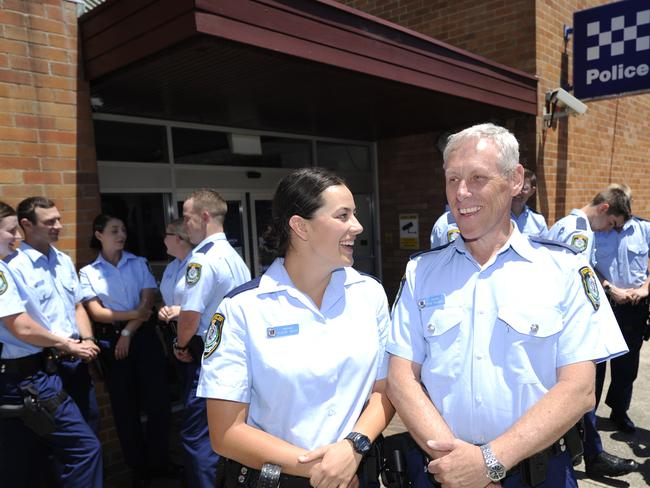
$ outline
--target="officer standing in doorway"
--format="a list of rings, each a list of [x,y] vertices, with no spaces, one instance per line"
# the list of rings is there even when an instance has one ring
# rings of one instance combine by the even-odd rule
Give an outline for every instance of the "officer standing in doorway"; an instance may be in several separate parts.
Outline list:
[[[577,487],[571,463],[580,441],[574,424],[594,406],[594,364],[627,351],[608,303],[601,300],[602,289],[586,260],[562,245],[523,235],[511,219],[511,202],[524,185],[524,169],[519,163],[518,140],[508,131],[491,123],[471,127],[451,136],[443,155],[447,198],[462,235],[446,247],[427,251],[411,258],[394,309],[387,349],[391,355],[387,393],[411,434],[432,460],[428,465],[433,481],[447,488],[497,486],[512,488],[535,486],[544,488]]]
[[[573,246],[587,258],[591,266],[595,269],[594,242],[594,231],[606,232],[615,229],[620,229],[631,216],[631,204],[628,195],[620,187],[612,186],[598,193],[589,204],[579,209],[573,209],[570,214],[556,222],[547,233],[546,238]],[[596,372],[596,407],[584,416],[584,426],[585,430],[584,443],[585,470],[588,476],[595,478],[605,476],[622,476],[638,468],[638,464],[633,459],[624,459],[604,451],[601,438],[596,428],[596,409],[599,402],[604,380],[606,362],[602,362],[597,365]]]
[[[181,439],[185,456],[185,470],[189,487],[214,487],[216,478],[218,457],[211,447],[207,421],[206,400],[196,396],[206,333],[213,315],[225,295],[234,288],[250,280],[251,275],[243,260],[229,243],[223,229],[224,220],[227,212],[227,202],[213,189],[197,189],[183,203],[183,215],[186,229],[192,244],[197,245],[189,257],[185,275],[185,288],[178,323],[178,336],[173,347],[176,358],[186,364],[186,384],[184,390],[184,414],[181,429]]]
[[[599,232],[595,233],[596,259],[596,270],[599,274],[619,325],[629,349],[629,353],[611,361],[611,380],[605,402],[611,409],[610,418],[619,430],[626,433],[633,433],[637,429],[627,413],[632,399],[633,384],[638,374],[640,352],[647,329],[646,324],[648,317],[648,288],[650,281],[648,265],[650,242],[650,222],[633,215],[620,229]],[[629,188],[623,187],[625,191],[629,192]]]
[[[58,241],[62,226],[60,213],[52,200],[40,196],[24,199],[17,207],[18,221],[24,233],[24,240],[9,263],[9,267],[24,285],[39,296],[49,330],[58,335],[85,342],[94,353],[93,358],[99,353],[99,348],[95,343],[90,320],[81,301],[80,288],[77,272],[69,256],[55,248],[52,244]],[[88,371],[87,363],[74,356],[51,350],[47,353],[57,362],[58,372],[62,379],[65,391],[73,398],[94,433],[99,434],[99,412],[93,382]]]

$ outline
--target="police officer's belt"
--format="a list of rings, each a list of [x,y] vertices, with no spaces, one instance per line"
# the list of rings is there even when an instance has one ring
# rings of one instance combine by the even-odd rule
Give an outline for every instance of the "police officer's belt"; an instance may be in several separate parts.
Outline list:
[[[15,359],[4,359],[0,360],[0,374],[5,374],[16,379],[22,379],[33,375],[42,370],[43,370],[45,357],[43,353],[40,352],[35,354]]]

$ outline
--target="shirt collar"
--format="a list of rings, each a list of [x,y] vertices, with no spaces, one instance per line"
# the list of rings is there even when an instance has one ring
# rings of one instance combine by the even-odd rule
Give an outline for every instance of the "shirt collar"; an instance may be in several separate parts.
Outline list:
[[[198,244],[195,247],[195,249],[200,249],[206,244],[211,242],[215,242],[219,240],[227,240],[224,232],[220,232],[213,234],[209,235],[205,238]]]
[[[49,246],[49,251],[47,256],[42,253],[23,241],[20,245],[19,248],[21,252],[28,256],[30,260],[34,263],[41,259],[45,259],[48,263],[52,257],[56,255],[56,251],[53,246]]]
[[[521,257],[529,261],[533,261],[534,248],[532,246],[528,237],[520,232],[517,226],[513,220],[511,220],[512,232],[505,244],[498,250],[494,258],[489,262],[491,263],[495,262],[498,256],[506,252],[511,248],[515,252]],[[462,235],[451,244],[457,252],[465,255],[469,259],[475,261],[473,257],[465,245]],[[449,260],[453,255],[453,253],[449,253]]]
[[[129,260],[134,259],[136,256],[124,250],[120,259],[116,267],[118,268],[125,264]],[[100,252],[95,260],[92,264],[94,266],[105,265],[114,266],[106,260]]]

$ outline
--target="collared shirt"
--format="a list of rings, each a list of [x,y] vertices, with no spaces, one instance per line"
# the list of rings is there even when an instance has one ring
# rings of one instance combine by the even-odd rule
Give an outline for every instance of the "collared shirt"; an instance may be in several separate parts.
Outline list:
[[[510,219],[514,220],[518,228],[521,233],[533,236],[543,236],[547,231],[547,224],[543,215],[534,211],[525,204],[523,211],[519,216],[515,216],[513,212]]]
[[[433,226],[430,237],[430,243],[432,249],[449,243],[456,239],[460,234],[457,224],[453,215],[449,210],[449,206],[446,206],[446,212],[439,217]]]
[[[26,356],[40,352],[42,348],[28,344],[20,340],[11,333],[7,328],[3,318],[21,313],[27,312],[42,325],[45,319],[34,302],[28,303],[24,287],[20,287],[14,279],[12,270],[2,261],[0,261],[0,341],[3,345],[1,359],[12,359]]]
[[[624,225],[620,233],[614,230],[607,232],[595,232],[596,257],[597,261],[596,268],[603,277],[615,286],[621,288],[637,288],[643,285],[648,275],[648,265],[650,242],[650,222],[633,216]]]
[[[239,255],[228,242],[224,233],[216,233],[207,237],[197,245],[190,255],[186,269],[186,288],[181,305],[181,311],[193,311],[202,314],[196,334],[204,338],[213,315],[224,296],[233,289],[251,279],[250,272],[245,263]]]
[[[475,444],[483,444],[501,435],[557,383],[557,368],[583,361],[602,361],[628,351],[603,290],[583,256],[572,254],[561,244],[542,244],[513,228],[510,238],[494,257],[483,266],[479,265],[460,238],[443,249],[429,251],[415,256],[408,263],[400,294],[393,310],[393,319],[387,347],[388,352],[422,365],[421,378],[434,404],[457,438]]]
[[[76,321],[76,306],[80,301],[80,285],[74,265],[68,256],[54,247],[49,245],[48,255],[43,254],[23,241],[8,263],[18,281],[22,282],[26,288],[39,300],[42,310],[47,320],[46,328],[58,335],[64,337],[78,337],[79,333]]]
[[[286,271],[282,259],[276,259],[263,276],[233,291],[220,305],[219,312],[224,319],[219,331],[208,332],[208,338],[218,336],[221,342],[210,356],[210,340],[207,341],[197,396],[223,399],[250,404],[247,423],[297,446],[310,450],[342,439],[352,430],[370,394],[375,381],[386,377],[387,363],[385,344],[389,323],[387,300],[382,286],[374,279],[348,267],[333,272],[319,309],[308,296],[296,289]]]
[[[185,291],[185,277],[188,260],[191,254],[190,252],[182,261],[176,258],[168,264],[164,271],[160,284],[160,291],[165,305],[169,306],[181,304],[184,291]]]
[[[557,221],[545,235],[546,239],[557,241],[570,245],[580,252],[588,259],[591,266],[595,267],[595,260],[594,233],[591,228],[587,215],[581,209],[572,209],[570,214]]]
[[[100,253],[94,262],[80,269],[81,296],[83,301],[88,301],[94,298],[99,298],[105,308],[115,311],[129,311],[137,308],[140,302],[142,289],[157,289],[155,279],[149,269],[146,259],[124,251],[120,260],[116,266],[106,261]]]

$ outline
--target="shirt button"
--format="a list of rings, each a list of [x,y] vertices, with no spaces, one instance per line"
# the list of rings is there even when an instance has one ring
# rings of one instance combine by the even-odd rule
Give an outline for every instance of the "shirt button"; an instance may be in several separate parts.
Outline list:
[[[482,396],[480,395],[476,395],[475,399],[478,404],[482,403]]]
[[[476,357],[477,360],[479,360],[483,359],[483,355],[481,354],[477,354]]]
[[[539,329],[539,325],[535,323],[530,325],[530,330],[532,334],[536,334],[537,333]]]
[[[327,412],[328,416],[332,416],[336,413],[333,408],[332,410],[330,407]]]
[[[435,325],[433,324],[428,324],[427,329],[430,333],[434,333],[435,331]]]

